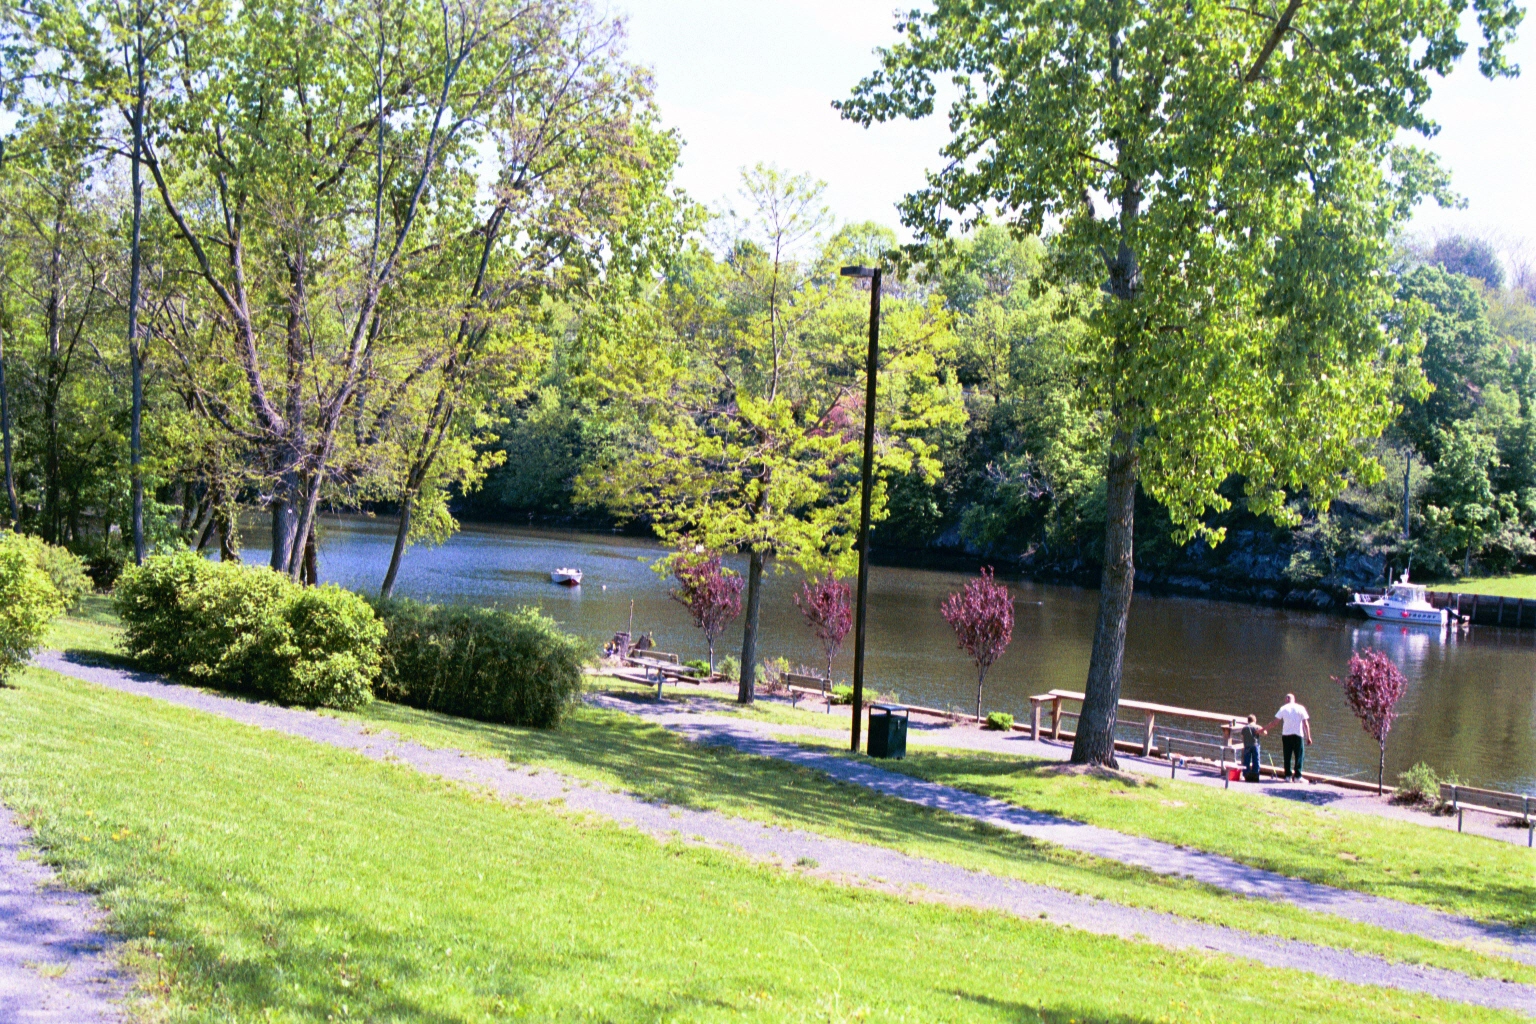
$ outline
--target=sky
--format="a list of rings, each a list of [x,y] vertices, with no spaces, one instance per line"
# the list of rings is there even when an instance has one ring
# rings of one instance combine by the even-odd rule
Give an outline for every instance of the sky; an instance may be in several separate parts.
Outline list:
[[[923,170],[939,165],[938,151],[947,137],[943,116],[864,128],[841,120],[830,106],[876,66],[872,50],[895,41],[892,0],[617,0],[615,12],[628,14],[631,58],[653,69],[661,116],[686,140],[679,182],[697,199],[716,207],[735,197],[741,169],[761,161],[826,181],[826,197],[839,222],[876,220],[898,228],[895,202],[923,183]],[[1437,85],[1428,111],[1444,127],[1434,139],[1421,141],[1451,169],[1453,188],[1467,200],[1465,209],[1420,208],[1412,230],[1428,240],[1449,233],[1480,234],[1536,260],[1536,191],[1530,179],[1536,156],[1536,18],[1512,55],[1529,72],[1525,78],[1487,82],[1478,72],[1474,53],[1469,52],[1453,74]]]

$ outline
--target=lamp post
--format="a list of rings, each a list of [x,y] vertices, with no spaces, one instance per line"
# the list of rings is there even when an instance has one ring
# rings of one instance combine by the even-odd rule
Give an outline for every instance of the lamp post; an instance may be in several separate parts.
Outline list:
[[[866,373],[867,383],[866,392],[860,523],[857,543],[859,554],[855,627],[851,738],[851,751],[858,753],[860,746],[867,614],[868,550],[871,508],[880,304],[882,273],[880,268],[850,266],[841,268],[841,276],[869,279],[871,292]]]

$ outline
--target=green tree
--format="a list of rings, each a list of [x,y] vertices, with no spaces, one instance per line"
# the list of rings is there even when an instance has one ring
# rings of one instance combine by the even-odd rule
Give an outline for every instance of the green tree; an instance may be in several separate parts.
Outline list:
[[[1481,543],[1498,531],[1504,518],[1514,515],[1513,502],[1506,496],[1496,495],[1490,480],[1490,470],[1498,465],[1496,440],[1469,422],[1460,422],[1438,431],[1435,440],[1440,456],[1424,495],[1426,525],[1431,535],[1448,554],[1460,550],[1463,554],[1463,575],[1470,571],[1471,558]]]
[[[819,183],[760,166],[744,175],[745,214],[728,218],[723,261],[699,250],[674,273],[659,296],[662,319],[631,322],[628,340],[593,369],[615,388],[615,409],[641,411],[631,442],[589,466],[578,481],[578,498],[627,517],[644,517],[672,547],[746,552],[749,560],[739,698],[753,700],[763,573],[770,556],[810,574],[848,572],[857,526],[867,299],[840,277],[820,284],[808,270],[818,264],[812,244],[826,220]],[[892,301],[884,314],[875,519],[883,518],[887,474],[939,469],[921,433],[937,423],[962,417],[957,390],[946,378],[938,355],[951,343],[947,317],[934,303]]]
[[[1202,517],[1231,503],[1218,489],[1234,473],[1244,480],[1249,508],[1284,521],[1294,519],[1287,494],[1303,489],[1319,502],[1338,492],[1351,475],[1371,476],[1374,464],[1360,439],[1378,435],[1394,411],[1389,383],[1411,350],[1382,323],[1392,305],[1388,239],[1420,196],[1443,185],[1432,159],[1395,141],[1402,130],[1432,131],[1422,108],[1434,74],[1444,75],[1467,46],[1458,35],[1463,1],[1282,4],[1252,6],[1130,0],[938,0],[932,8],[898,18],[903,42],[882,52],[881,65],[839,108],[861,124],[932,114],[941,80],[957,82],[945,168],[903,203],[903,218],[924,243],[944,238],[956,210],[976,220],[994,208],[1029,233],[1059,223],[1052,247],[1062,274],[1101,281],[1104,297],[1090,315],[1088,398],[1107,422],[1106,527],[1100,607],[1073,760],[1110,764],[1133,579],[1133,521],[1137,484],[1166,508],[1180,536],[1221,537]],[[1476,4],[1484,41],[1479,64],[1488,76],[1511,73],[1502,53],[1523,13],[1510,0]]]
[[[1402,276],[1399,297],[1424,304],[1419,324],[1423,345],[1420,360],[1423,372],[1433,390],[1421,400],[1410,395],[1404,397],[1404,410],[1399,419],[1399,428],[1413,446],[1433,462],[1439,457],[1438,440],[1442,431],[1454,422],[1471,418],[1479,407],[1484,391],[1503,376],[1497,334],[1488,318],[1486,304],[1476,284],[1466,277],[1431,266],[1418,266]]]

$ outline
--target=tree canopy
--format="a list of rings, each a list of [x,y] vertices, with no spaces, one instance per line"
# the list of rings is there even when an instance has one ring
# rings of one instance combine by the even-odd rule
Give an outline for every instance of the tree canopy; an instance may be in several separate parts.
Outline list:
[[[881,52],[880,66],[838,107],[863,124],[933,114],[942,80],[955,83],[945,167],[902,204],[903,219],[927,246],[939,245],[956,225],[976,226],[994,212],[1027,233],[1053,225],[1057,267],[1079,280],[1098,274],[1105,299],[1092,308],[1084,383],[1108,424],[1107,517],[1102,602],[1074,759],[1113,763],[1113,732],[1133,576],[1132,523],[1137,484],[1166,509],[1180,534],[1221,538],[1201,517],[1230,503],[1221,486],[1236,474],[1254,511],[1291,521],[1287,497],[1301,490],[1324,500],[1373,468],[1365,439],[1378,435],[1395,412],[1390,382],[1415,351],[1411,323],[1392,330],[1391,238],[1420,197],[1443,192],[1444,181],[1431,156],[1397,142],[1401,130],[1432,131],[1422,108],[1432,84],[1467,47],[1459,34],[1464,3],[1275,4],[1252,8],[1181,2],[1009,2],[942,0],[898,19],[902,42]],[[1477,4],[1480,68],[1491,77],[1511,72],[1503,50],[1523,12],[1509,1]]]

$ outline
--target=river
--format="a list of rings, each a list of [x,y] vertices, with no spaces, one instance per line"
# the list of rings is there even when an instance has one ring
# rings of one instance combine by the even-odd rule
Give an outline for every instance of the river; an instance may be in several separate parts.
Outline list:
[[[1421,628],[1388,626],[1342,616],[1191,598],[1136,595],[1130,617],[1122,696],[1269,719],[1290,690],[1311,710],[1315,744],[1308,752],[1308,769],[1374,779],[1377,748],[1351,715],[1330,676],[1344,674],[1351,652],[1380,647],[1398,662],[1410,683],[1386,751],[1389,777],[1420,759],[1471,784],[1529,792],[1536,790],[1536,631],[1480,626],[1460,638]],[[665,552],[653,542],[613,534],[469,524],[441,547],[413,547],[405,559],[396,593],[427,600],[539,606],[565,626],[598,644],[627,625],[632,604],[636,631],[653,631],[658,647],[695,658],[705,655],[704,640],[648,563]],[[916,704],[974,709],[976,672],[937,610],[942,597],[964,584],[964,573],[879,564],[871,568],[867,684]],[[1080,691],[1084,682],[1097,606],[1096,590],[1008,579],[1017,597],[1014,643],[987,675],[984,707],[1028,717],[1028,695],[1059,687]],[[390,519],[346,516],[324,518],[319,549],[320,579],[374,593],[387,565],[395,525]],[[798,578],[769,574],[762,609],[762,654],[814,666],[822,659],[792,600]],[[567,589],[549,583],[550,568],[581,567],[585,585]],[[246,530],[247,559],[264,563],[266,535]],[[851,673],[851,635],[834,668],[841,682]],[[739,655],[740,623],[720,642],[719,653]],[[1264,751],[1279,761],[1278,736],[1270,736]],[[744,558],[726,561],[744,573]]]

